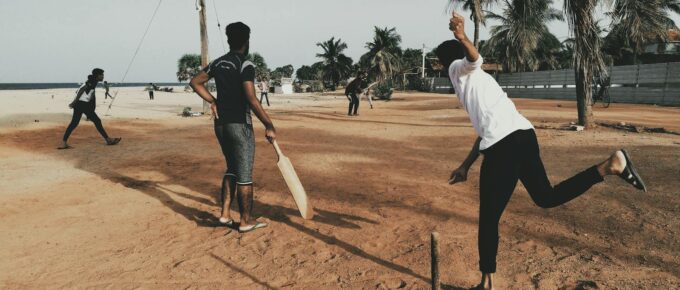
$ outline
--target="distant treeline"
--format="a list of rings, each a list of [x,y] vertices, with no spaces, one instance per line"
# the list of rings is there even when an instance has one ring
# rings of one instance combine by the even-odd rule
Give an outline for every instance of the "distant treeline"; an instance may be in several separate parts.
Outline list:
[[[0,83],[0,90],[20,90],[43,89],[77,88],[83,83]],[[148,85],[149,83],[138,82],[122,83],[113,83],[109,82],[109,87],[143,87]],[[171,82],[164,82],[162,83],[154,83],[155,85],[160,86],[185,86],[187,83]],[[102,83],[100,82],[99,86],[101,87]]]

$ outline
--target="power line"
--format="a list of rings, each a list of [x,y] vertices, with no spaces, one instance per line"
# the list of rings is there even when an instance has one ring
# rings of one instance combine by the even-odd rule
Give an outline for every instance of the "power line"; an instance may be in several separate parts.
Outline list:
[[[227,53],[227,50],[222,36],[222,32],[221,25],[219,19],[218,12],[216,6],[216,4],[217,0],[213,0],[213,4],[216,17],[217,24],[218,28],[218,36],[221,42],[224,52]]]
[[[156,15],[163,0],[159,0],[159,1],[156,7],[143,35],[138,44],[131,60],[120,82],[122,84],[124,81],[137,55],[145,38],[147,35],[152,23],[155,18]],[[107,111],[105,115],[108,115],[110,111],[120,89],[119,87],[115,92],[111,102],[108,107]]]

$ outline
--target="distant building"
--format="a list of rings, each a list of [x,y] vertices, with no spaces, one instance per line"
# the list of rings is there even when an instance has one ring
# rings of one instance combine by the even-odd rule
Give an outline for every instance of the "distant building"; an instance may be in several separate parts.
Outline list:
[[[644,52],[639,57],[642,62],[646,64],[672,62],[680,62],[680,30],[676,29],[670,29],[668,33],[668,40],[664,42],[659,42],[647,44],[644,49]]]
[[[280,85],[276,85],[275,88],[275,93],[278,94],[291,94],[294,92],[293,89],[293,79],[291,78],[281,78]]]

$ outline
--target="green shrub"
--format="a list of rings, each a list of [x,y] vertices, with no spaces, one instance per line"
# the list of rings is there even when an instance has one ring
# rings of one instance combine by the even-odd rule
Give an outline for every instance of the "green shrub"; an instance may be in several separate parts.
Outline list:
[[[392,96],[393,90],[391,82],[387,81],[383,82],[376,85],[372,88],[373,96],[379,99],[384,100],[390,100]]]

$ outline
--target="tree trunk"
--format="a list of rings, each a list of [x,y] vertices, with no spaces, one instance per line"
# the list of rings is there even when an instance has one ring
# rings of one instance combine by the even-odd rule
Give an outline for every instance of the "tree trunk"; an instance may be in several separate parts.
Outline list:
[[[480,48],[478,47],[479,39],[479,34],[481,22],[482,15],[481,6],[481,1],[479,0],[474,0],[473,16],[474,24],[474,41],[473,43],[476,48]]]
[[[578,117],[578,124],[587,128],[592,128],[595,126],[592,108],[592,80],[593,78],[592,71],[588,71],[583,69],[576,69],[575,73],[576,85],[576,94]]]
[[[574,43],[574,67],[575,75],[578,124],[590,129],[595,125],[592,107],[592,87],[593,77],[595,73],[601,76],[607,72],[601,54],[601,40],[597,32],[597,27],[593,17],[593,12],[597,4],[597,0],[565,0],[564,5],[569,25],[573,31]]]
[[[476,19],[475,21],[474,28],[474,41],[473,43],[476,48],[479,48],[478,44],[479,42],[480,23],[480,21]]]

